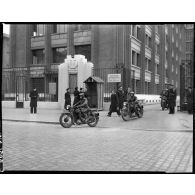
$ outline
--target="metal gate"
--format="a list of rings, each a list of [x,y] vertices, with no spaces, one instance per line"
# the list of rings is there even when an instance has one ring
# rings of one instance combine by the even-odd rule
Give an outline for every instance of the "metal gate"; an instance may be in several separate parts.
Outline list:
[[[182,62],[182,63],[180,67],[180,110],[183,111],[187,110],[187,93],[188,87],[192,87],[193,89],[193,62],[189,60],[185,60],[183,61]]]

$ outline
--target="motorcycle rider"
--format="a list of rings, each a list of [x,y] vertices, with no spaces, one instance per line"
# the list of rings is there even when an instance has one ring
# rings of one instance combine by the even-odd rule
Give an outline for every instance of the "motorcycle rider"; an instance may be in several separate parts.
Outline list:
[[[129,105],[128,109],[130,114],[134,112],[135,112],[136,115],[138,115],[137,110],[135,107],[135,105],[137,101],[137,97],[135,96],[133,91],[130,91],[130,93],[128,93],[127,97],[128,107]],[[133,110],[130,110],[130,105],[133,105]]]
[[[79,95],[80,99],[79,97],[80,101],[73,106],[75,106],[79,109],[77,109],[77,113],[78,115],[74,118],[76,119],[80,118],[77,116],[81,116],[81,113],[83,113],[85,117],[86,120],[87,116],[86,118],[87,114],[88,113],[86,113],[89,107],[88,106],[88,101],[83,92],[82,91]]]
[[[160,95],[161,101],[161,107],[162,105],[162,99],[164,98],[166,102],[166,106],[168,109],[168,89],[166,89],[162,91]]]

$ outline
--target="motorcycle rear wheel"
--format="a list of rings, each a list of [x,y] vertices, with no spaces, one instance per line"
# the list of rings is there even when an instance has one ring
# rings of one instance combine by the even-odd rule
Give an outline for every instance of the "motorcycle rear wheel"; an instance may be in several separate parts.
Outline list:
[[[94,115],[90,115],[92,116],[89,116],[89,120],[88,124],[87,122],[88,126],[93,127],[95,127],[97,124],[99,120],[99,118]]]
[[[62,127],[66,128],[70,128],[71,127],[73,123],[71,115],[66,113],[62,113],[59,119],[59,121]]]

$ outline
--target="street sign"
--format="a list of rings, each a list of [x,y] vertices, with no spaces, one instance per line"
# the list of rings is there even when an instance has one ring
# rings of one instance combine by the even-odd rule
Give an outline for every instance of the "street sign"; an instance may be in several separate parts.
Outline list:
[[[121,74],[108,74],[108,82],[121,82]]]

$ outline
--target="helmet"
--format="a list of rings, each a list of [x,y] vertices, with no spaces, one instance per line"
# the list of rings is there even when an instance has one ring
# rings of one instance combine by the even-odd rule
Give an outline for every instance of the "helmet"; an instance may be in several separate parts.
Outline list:
[[[132,91],[130,91],[130,94],[134,94],[134,92]]]

